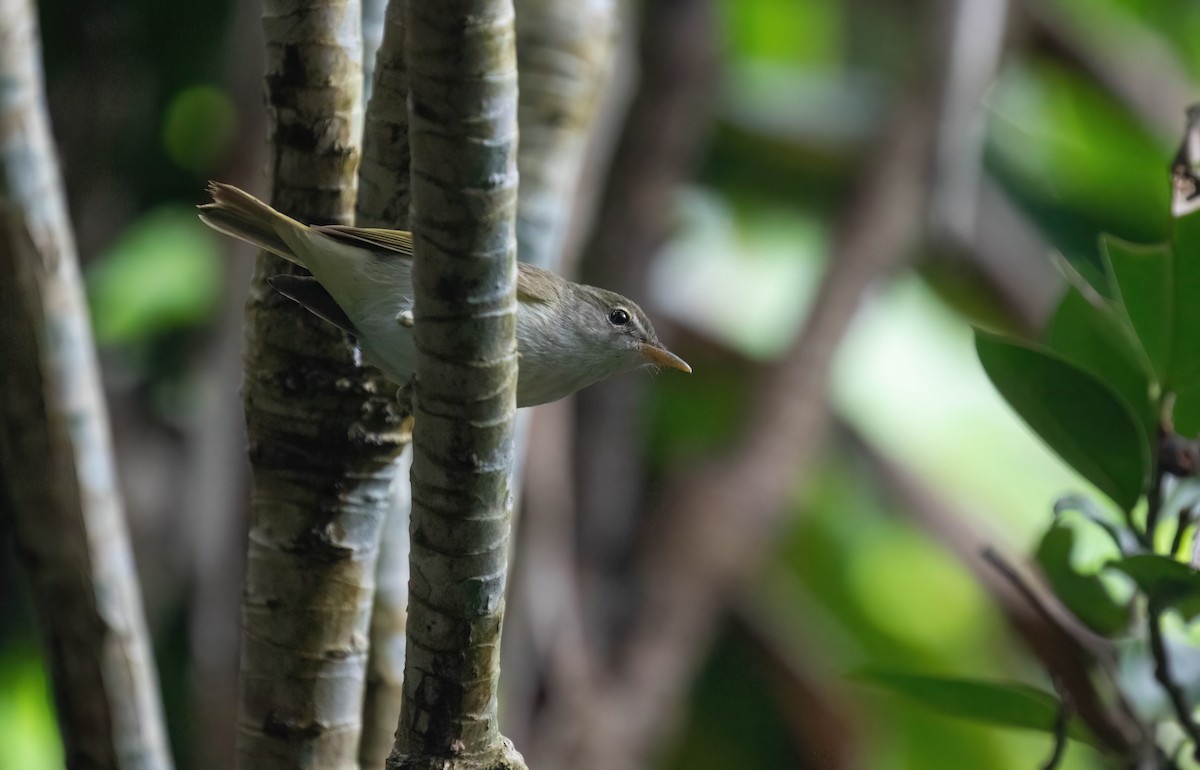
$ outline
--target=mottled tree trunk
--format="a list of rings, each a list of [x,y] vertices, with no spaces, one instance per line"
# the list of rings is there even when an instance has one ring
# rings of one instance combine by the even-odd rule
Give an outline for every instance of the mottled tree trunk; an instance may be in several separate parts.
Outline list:
[[[274,256],[259,256],[247,307],[244,399],[253,475],[253,495],[243,618],[241,705],[239,717],[239,765],[247,770],[306,767],[345,770],[356,767],[377,543],[402,438],[391,387],[365,375],[352,346],[342,334],[267,288],[265,278],[294,269]],[[269,168],[274,206],[301,220],[315,222],[351,221],[362,124],[361,11],[356,0],[265,0],[263,22],[267,48],[266,89],[270,131]]]
[[[523,768],[523,761],[499,732],[496,712],[499,653],[509,541],[517,359],[515,339],[516,68],[511,0],[408,0],[406,44],[410,79],[410,139],[412,150],[412,221],[417,255],[414,270],[417,365],[415,413],[410,598],[404,701],[389,768]]]
[[[156,675],[113,462],[107,414],[100,383],[75,248],[44,103],[39,44],[34,9],[29,0],[0,0],[0,471],[0,514],[7,518],[19,556],[26,569],[45,641],[68,768],[161,770],[172,766],[166,745]]]

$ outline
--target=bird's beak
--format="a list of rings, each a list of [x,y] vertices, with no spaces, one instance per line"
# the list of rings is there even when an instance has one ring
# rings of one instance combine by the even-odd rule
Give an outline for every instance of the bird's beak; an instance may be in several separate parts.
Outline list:
[[[691,367],[679,357],[662,347],[649,343],[643,343],[641,346],[641,353],[653,364],[680,370],[690,374],[692,371]]]

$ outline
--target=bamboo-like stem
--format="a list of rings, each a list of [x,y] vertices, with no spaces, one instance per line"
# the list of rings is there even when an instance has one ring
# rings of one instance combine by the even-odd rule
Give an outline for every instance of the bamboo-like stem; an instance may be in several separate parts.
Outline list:
[[[0,0],[0,339],[0,516],[7,516],[18,554],[26,569],[47,652],[68,768],[163,770],[172,766],[165,738],[157,679],[113,461],[110,434],[76,253],[46,111],[35,10],[30,0]]]
[[[401,461],[393,486],[392,499],[384,526],[376,572],[376,589],[370,627],[370,644],[359,755],[361,768],[382,768],[393,746],[395,730],[403,698],[403,672],[405,657],[409,567],[408,526],[411,503],[408,461]],[[372,67],[371,94],[365,117],[363,155],[359,173],[359,193],[356,208],[356,223],[361,226],[408,229],[410,194],[410,155],[408,143],[408,78],[404,47],[405,0],[391,0],[384,11],[380,31],[381,40],[376,54],[367,53],[364,61]]]
[[[404,701],[389,768],[524,768],[524,762],[497,729],[497,679],[510,527],[516,373],[515,313],[516,103],[516,64],[511,0],[408,0],[406,47],[409,67],[413,197],[415,338],[418,355],[415,407],[410,599]]]
[[[244,600],[238,748],[239,766],[248,770],[306,767],[343,770],[356,767],[377,543],[402,438],[397,411],[393,407],[394,387],[366,376],[345,336],[267,288],[265,278],[293,270],[278,258],[260,254],[247,305],[244,399],[253,476],[250,535]],[[266,0],[263,10],[272,202],[277,208],[307,222],[349,222],[352,216],[362,123],[361,12],[358,0]]]
[[[404,48],[406,0],[389,0],[385,14],[381,45],[376,56],[371,98],[365,117],[362,161],[359,173],[359,198],[357,204],[357,224],[363,226],[408,229],[410,200],[409,170],[410,166],[408,100],[409,80]]]

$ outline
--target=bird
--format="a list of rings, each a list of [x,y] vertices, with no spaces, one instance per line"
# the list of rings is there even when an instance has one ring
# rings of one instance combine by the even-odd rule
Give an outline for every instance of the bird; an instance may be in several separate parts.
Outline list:
[[[208,183],[212,201],[198,206],[200,220],[215,230],[261,248],[310,272],[311,276],[279,275],[267,279],[273,289],[354,338],[365,360],[402,388],[409,386],[415,374],[417,357],[412,328],[421,321],[413,312],[412,268],[414,259],[413,238],[407,231],[337,225],[306,225],[282,213],[240,188],[219,182]],[[647,367],[666,367],[690,373],[692,368],[660,342],[648,317],[636,303],[618,293],[574,282],[529,264],[517,263],[516,335],[518,358],[517,407],[526,407],[555,401],[612,376]]]

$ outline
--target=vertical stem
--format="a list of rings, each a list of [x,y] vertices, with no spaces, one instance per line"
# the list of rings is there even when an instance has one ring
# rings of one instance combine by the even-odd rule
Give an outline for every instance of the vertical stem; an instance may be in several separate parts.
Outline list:
[[[363,708],[363,729],[358,758],[362,768],[381,768],[391,750],[403,698],[403,674],[406,641],[409,565],[408,529],[411,504],[409,473],[411,458],[406,456],[398,467],[382,537],[376,572],[376,588],[370,631],[370,648]],[[408,229],[410,197],[410,153],[408,139],[408,77],[404,46],[405,0],[389,0],[382,17],[378,52],[373,57],[373,81],[365,118],[362,161],[359,171],[359,193],[356,208],[356,224],[366,227]]]
[[[357,364],[355,350],[343,334],[268,289],[264,279],[293,269],[277,258],[262,253],[258,260],[247,306],[244,398],[253,477],[249,548],[244,596],[238,751],[239,765],[247,770],[306,767],[356,769],[377,544],[403,435],[393,403],[394,387],[372,378]],[[266,46],[266,98],[270,133],[269,168],[274,206],[306,222],[349,222],[352,218],[362,123],[361,12],[358,0],[264,0],[263,23]]]
[[[1163,608],[1151,599],[1147,612],[1147,620],[1155,677],[1167,695],[1175,713],[1178,724],[1191,741],[1193,748],[1193,757],[1200,762],[1200,726],[1194,717],[1194,709],[1182,687],[1174,678],[1170,668],[1169,657],[1162,630]]]
[[[30,0],[0,0],[0,469],[0,514],[9,517],[17,552],[27,572],[46,645],[68,768],[163,770],[172,766],[164,733],[158,684],[115,472],[108,423],[74,243],[44,102],[39,40],[34,8]]]
[[[497,680],[511,518],[511,494],[517,362],[515,332],[516,70],[512,0],[409,0],[406,39],[410,79],[410,140],[412,151],[412,221],[416,254],[414,273],[417,363],[412,490],[410,599],[404,701],[389,768],[524,767],[523,762],[497,729]]]
[[[561,264],[563,243],[571,217],[591,125],[611,66],[616,22],[616,0],[516,0],[517,55],[520,79],[519,118],[521,137],[518,159],[521,182],[517,219],[518,256],[522,261],[552,270]]]

